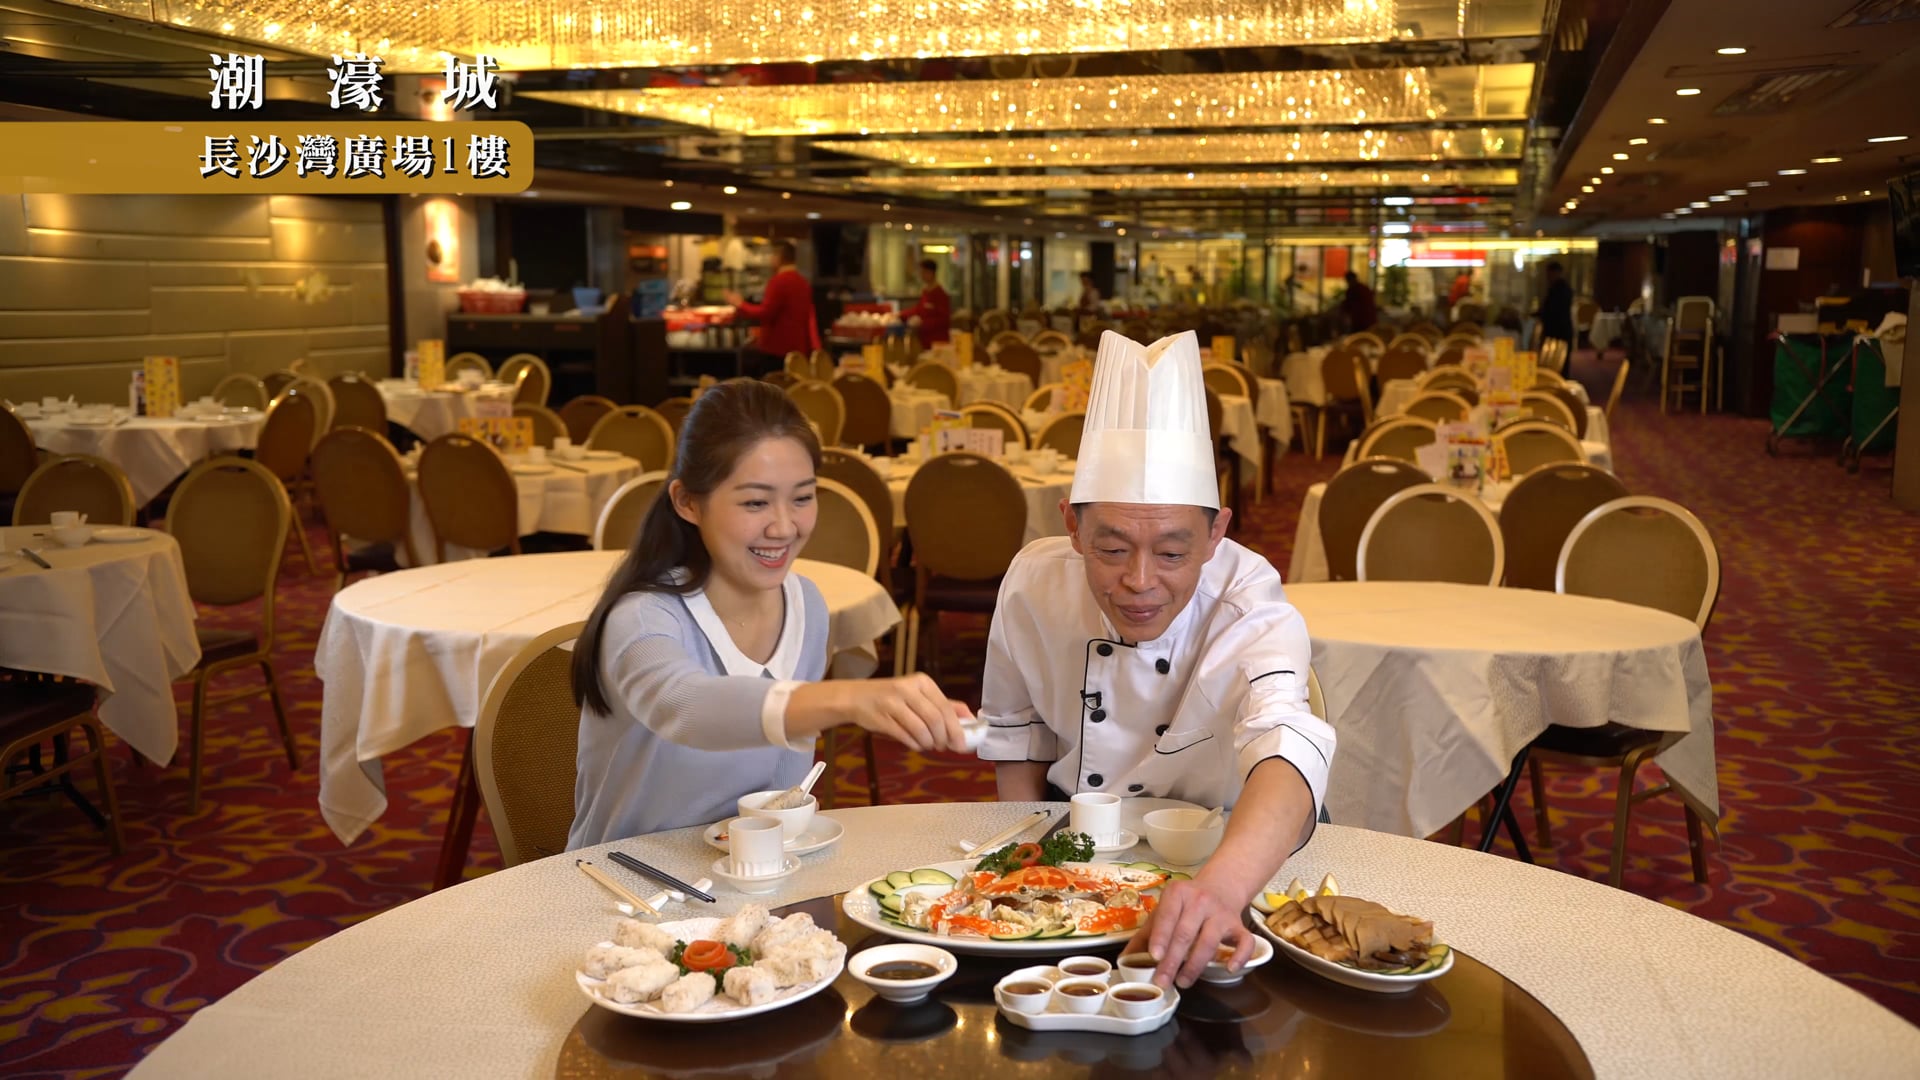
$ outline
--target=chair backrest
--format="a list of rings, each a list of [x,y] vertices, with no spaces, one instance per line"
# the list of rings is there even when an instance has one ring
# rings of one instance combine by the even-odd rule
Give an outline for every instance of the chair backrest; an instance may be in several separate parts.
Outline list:
[[[1382,383],[1400,379],[1419,379],[1428,372],[1429,352],[1423,339],[1414,340],[1396,339],[1396,344],[1388,348],[1380,358],[1376,372],[1377,376]]]
[[[1574,306],[1574,321],[1577,329],[1590,329],[1601,310],[1600,304],[1590,298],[1581,298]],[[1603,346],[1605,343],[1595,343]]]
[[[1344,346],[1335,346],[1327,351],[1321,362],[1322,382],[1329,402],[1347,402],[1362,398],[1366,367],[1365,356],[1358,351]]]
[[[1385,498],[1361,532],[1356,559],[1356,580],[1438,581],[1468,584],[1498,585],[1504,569],[1504,547],[1497,520],[1478,498],[1455,488],[1429,483],[1403,489]]]
[[[1561,464],[1537,468],[1526,474],[1507,495],[1501,505],[1500,526],[1507,552],[1506,585],[1550,591],[1555,590],[1555,573],[1561,549],[1574,526],[1596,507],[1629,494],[1625,485],[1612,474],[1587,464]]]
[[[761,377],[762,381],[778,386],[784,389],[793,386],[802,380],[803,376],[782,368],[768,372]]]
[[[526,402],[517,402],[511,407],[515,417],[528,417],[532,422],[534,444],[551,449],[557,437],[569,434],[565,422],[557,413],[543,405]]]
[[[1533,375],[1533,386],[1529,389],[1549,390],[1567,385],[1565,378],[1561,373],[1536,366]]]
[[[597,395],[584,395],[571,399],[560,408],[559,414],[566,426],[567,432],[576,444],[585,445],[594,427],[602,417],[618,408],[618,404],[608,398]]]
[[[1058,382],[1039,385],[1027,398],[1023,405],[1023,411],[1045,411],[1050,405],[1056,392],[1065,390],[1065,384]]]
[[[1034,349],[1043,355],[1055,353],[1072,347],[1072,339],[1059,330],[1044,330],[1036,336],[1031,343]]]
[[[894,495],[887,481],[868,460],[845,450],[823,447],[817,474],[821,478],[834,480],[857,493],[866,504],[880,534],[883,547],[890,547],[895,536],[897,511]]]
[[[180,546],[189,592],[195,603],[231,605],[262,599],[261,641],[271,642],[275,598],[274,584],[293,518],[290,501],[280,479],[256,461],[224,455],[204,461],[189,471],[170,498],[166,529]]]
[[[799,557],[842,565],[859,571],[869,577],[876,577],[886,547],[879,526],[865,500],[858,492],[830,478],[817,476],[816,502],[817,514],[814,530]],[[891,536],[891,516],[887,521],[889,540]]]
[[[1704,525],[1684,507],[1668,500],[1644,496],[1626,496],[1594,508],[1573,527],[1561,549],[1555,572],[1555,591],[1604,598],[1659,609],[1690,620],[1704,633],[1710,620],[1721,582],[1717,547]]]
[[[308,445],[309,451],[318,438],[331,428],[336,406],[331,389],[325,382],[311,376],[296,375],[288,388],[298,388],[310,394],[315,408],[315,425],[312,437]]]
[[[549,368],[541,358],[529,353],[520,353],[510,357],[503,363],[496,374],[496,380],[515,385],[514,402],[544,405],[551,390],[552,380]]]
[[[1461,389],[1477,391],[1477,384],[1472,374],[1460,365],[1434,366],[1419,379],[1418,385],[1421,390],[1454,390]]]
[[[1618,368],[1603,412],[1610,422],[1616,406],[1621,399],[1631,366],[1630,361],[1622,360]]]
[[[1673,320],[1673,329],[1678,332],[1703,333],[1711,330],[1715,311],[1715,301],[1708,296],[1686,296],[1678,299],[1675,304]]]
[[[813,350],[809,357],[810,365],[808,377],[822,381],[831,382],[835,378],[837,364],[831,352],[824,348]]]
[[[793,375],[798,379],[804,380],[812,377],[812,361],[808,353],[796,350],[785,354],[782,364],[782,370]]]
[[[0,406],[0,494],[10,494],[18,491],[27,479],[39,466],[39,455],[32,433],[10,408]]]
[[[989,350],[997,350],[1013,344],[1025,345],[1026,337],[1017,330],[1005,329],[994,334],[987,343]]]
[[[1556,338],[1549,338],[1544,340],[1538,352],[1537,361],[1537,368],[1557,372],[1565,370],[1569,354],[1568,343]]]
[[[1042,364],[1039,352],[1032,346],[1024,342],[1013,342],[1002,347],[994,359],[1006,370],[1027,375],[1036,384],[1040,382],[1042,375]]]
[[[655,500],[663,494],[669,481],[669,473],[663,470],[644,473],[622,484],[607,501],[596,524],[592,542],[596,550],[627,550],[638,536],[644,519]]]
[[[1441,345],[1435,359],[1435,366],[1446,366],[1463,367],[1465,350],[1468,346],[1456,340]]]
[[[580,709],[573,701],[571,675],[572,645],[585,626],[582,621],[546,632],[518,650],[491,682],[480,710],[472,738],[475,773],[504,864],[509,867],[565,851],[573,819]]]
[[[490,362],[482,355],[472,352],[462,352],[446,359],[444,366],[445,377],[450,381],[457,380],[459,373],[464,370],[475,370],[481,373],[483,379],[493,379],[494,370]]]
[[[963,407],[960,411],[971,427],[997,429],[1003,433],[1003,446],[1017,446],[1024,449],[1029,445],[1029,437],[1023,421],[1005,406],[994,402],[980,402]]]
[[[130,483],[125,473],[110,461],[86,454],[51,458],[33,471],[19,489],[13,509],[12,525],[50,524],[52,513],[59,511],[80,511],[90,525],[133,525],[137,508]]]
[[[907,382],[916,387],[946,394],[950,402],[957,402],[959,398],[958,378],[952,369],[934,361],[927,361],[914,366],[907,376]]]
[[[1407,327],[1406,332],[1419,335],[1426,339],[1429,343],[1436,343],[1440,341],[1443,335],[1439,327],[1430,321],[1418,321]]]
[[[891,436],[892,402],[883,383],[863,374],[850,372],[834,378],[831,385],[839,396],[845,412],[838,442],[849,445],[865,447],[886,443]]]
[[[235,372],[225,376],[216,384],[212,395],[224,405],[235,407],[248,407],[264,411],[270,403],[271,396],[262,380],[250,374]]]
[[[1010,314],[1003,310],[993,309],[982,313],[978,320],[977,329],[978,336],[987,338],[990,343],[993,336],[1006,331],[1010,322]]]
[[[1205,386],[1217,394],[1250,397],[1249,385],[1251,380],[1245,371],[1234,365],[1215,363],[1210,363],[1203,366],[1202,373]]]
[[[1034,439],[1033,446],[1054,449],[1065,457],[1077,459],[1086,419],[1085,412],[1065,412],[1051,419]]]
[[[612,450],[636,459],[644,471],[663,470],[671,468],[675,445],[674,432],[665,419],[652,409],[638,405],[618,406],[601,417],[589,434],[586,444],[590,449]]]
[[[1467,400],[1455,393],[1444,390],[1426,390],[1411,400],[1404,411],[1403,415],[1430,420],[1437,424],[1465,420],[1472,408]]]
[[[1523,476],[1545,465],[1585,462],[1585,457],[1581,445],[1572,432],[1556,423],[1537,420],[1523,420],[1509,423],[1493,432],[1493,438],[1502,444],[1512,476]]]
[[[1363,433],[1356,454],[1356,460],[1372,457],[1389,457],[1409,462],[1416,462],[1416,450],[1437,440],[1437,426],[1433,421],[1413,416],[1400,416],[1379,421]]]
[[[1521,408],[1527,416],[1559,425],[1570,432],[1576,431],[1577,426],[1572,409],[1559,397],[1550,391],[1530,390],[1521,395]]]
[[[840,441],[846,413],[846,406],[838,391],[830,384],[812,379],[805,379],[788,388],[787,392],[805,417],[817,427],[822,445],[838,445]]]
[[[255,446],[255,458],[284,483],[292,481],[306,466],[319,424],[319,412],[316,400],[303,386],[291,383],[271,403]]]
[[[417,478],[419,492],[434,534],[438,557],[443,560],[448,544],[487,552],[518,547],[518,490],[505,463],[488,443],[454,432],[428,442],[420,454]]]
[[[1386,498],[1397,491],[1431,482],[1431,478],[1413,464],[1394,458],[1368,458],[1343,468],[1328,481],[1320,503],[1319,529],[1331,581],[1356,580],[1356,559],[1359,537],[1373,513]]]
[[[1585,439],[1588,426],[1587,405],[1563,382],[1540,389],[1537,385],[1534,392],[1542,392],[1552,394],[1563,405],[1574,422],[1573,429],[1577,439]]]
[[[927,574],[969,581],[993,580],[1003,574],[1025,540],[1027,510],[1025,497],[1018,481],[1005,468],[987,457],[963,452],[939,454],[916,470],[905,494],[906,523],[923,581]]]
[[[1387,349],[1386,342],[1377,334],[1367,331],[1359,331],[1348,335],[1342,340],[1342,344],[1352,347],[1371,357],[1381,356]]]
[[[654,408],[668,423],[677,438],[694,404],[694,399],[690,396],[678,396],[662,400]]]
[[[312,450],[310,468],[327,527],[340,558],[342,537],[373,543],[392,543],[396,552],[405,551],[410,565],[419,565],[418,553],[412,550],[410,532],[410,494],[401,459],[382,434],[353,426],[331,430]]]
[[[277,396],[299,376],[294,371],[284,369],[269,373],[261,378],[262,383],[266,390],[270,401]]]
[[[357,427],[376,432],[386,432],[387,416],[385,401],[375,386],[357,374],[348,373],[335,376],[328,381],[328,388],[334,400],[335,408],[328,430],[346,427]]]

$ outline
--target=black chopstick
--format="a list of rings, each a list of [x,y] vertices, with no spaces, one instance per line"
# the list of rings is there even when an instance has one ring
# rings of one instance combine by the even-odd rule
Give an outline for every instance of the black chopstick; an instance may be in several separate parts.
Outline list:
[[[717,898],[675,877],[623,853],[618,851],[610,851],[607,857],[615,863],[685,894],[708,903],[717,903]]]
[[[43,568],[48,569],[52,569],[51,564],[46,561],[36,552],[30,548],[22,547],[18,551]]]

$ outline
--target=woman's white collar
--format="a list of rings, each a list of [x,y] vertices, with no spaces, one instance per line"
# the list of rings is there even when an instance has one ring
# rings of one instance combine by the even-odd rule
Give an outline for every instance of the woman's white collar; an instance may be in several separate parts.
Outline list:
[[[782,628],[775,651],[765,664],[754,661],[739,649],[703,590],[685,594],[683,598],[696,623],[707,638],[728,675],[760,678],[769,674],[777,680],[790,680],[795,677],[805,633],[805,605],[798,575],[789,572],[782,586],[784,609]]]

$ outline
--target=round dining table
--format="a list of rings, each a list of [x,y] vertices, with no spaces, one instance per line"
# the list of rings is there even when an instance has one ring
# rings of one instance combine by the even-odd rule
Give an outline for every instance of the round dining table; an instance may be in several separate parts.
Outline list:
[[[958,972],[920,1006],[891,1006],[844,972],[822,992],[766,1015],[716,1024],[688,1025],[615,1015],[588,1002],[573,979],[588,947],[609,938],[618,917],[612,896],[574,866],[583,857],[643,895],[655,886],[606,858],[614,849],[688,880],[714,860],[697,825],[525,863],[410,902],[310,945],[200,1011],[134,1068],[135,1080],[214,1076],[463,1078],[976,1076],[981,1077],[1302,1078],[1326,1076],[1600,1078],[1909,1077],[1920,1054],[1920,1030],[1858,993],[1769,946],[1677,909],[1570,875],[1446,845],[1323,823],[1268,887],[1335,874],[1343,891],[1428,920],[1458,955],[1451,971],[1407,994],[1376,995],[1327,982],[1278,955],[1235,988],[1190,987],[1168,1026],[1138,1036],[1029,1032],[995,1013],[992,981],[1026,960],[960,955]],[[846,831],[757,903],[806,911],[858,951],[885,940],[841,915],[836,897],[888,872],[958,858],[957,838],[982,838],[1051,803],[968,803],[885,806],[827,811]],[[665,920],[733,913],[748,899],[720,885],[714,903],[669,903]]]
[[[322,682],[320,806],[323,816],[342,843],[351,843],[387,809],[381,757],[450,726],[473,728],[490,683],[520,649],[544,632],[587,618],[624,550],[559,553],[454,561],[365,578],[335,595],[315,648],[314,667]],[[793,571],[817,584],[829,609],[828,647],[836,677],[864,678],[877,668],[876,641],[900,622],[900,612],[876,579],[844,566],[800,558]]]
[[[562,461],[550,454],[545,462],[535,462],[517,453],[506,458],[517,495],[516,518],[518,535],[524,537],[543,532],[591,537],[606,505],[623,484],[641,474],[641,465],[636,459],[623,455]],[[409,536],[421,566],[441,561],[434,531],[417,483],[417,454],[405,459],[409,494]],[[447,561],[483,557],[487,552],[450,545],[445,554]]]
[[[1024,544],[1043,537],[1065,535],[1064,519],[1059,508],[1060,502],[1069,496],[1074,479],[1076,464],[1073,460],[1060,460],[1051,470],[1043,471],[1023,458],[1019,463],[1001,462],[1020,484],[1026,507]],[[906,527],[906,491],[922,460],[903,457],[870,459],[873,466],[887,482],[893,499],[895,528]]]
[[[1654,758],[1674,786],[1709,823],[1719,819],[1711,683],[1700,633],[1693,622],[1659,610],[1605,599],[1517,588],[1426,582],[1289,583],[1285,596],[1304,617],[1312,642],[1313,663],[1339,743],[1328,781],[1328,811],[1334,820],[1407,836],[1431,836],[1503,782],[1517,756],[1550,725],[1592,729],[1609,723],[1680,736]]]
[[[505,402],[510,409],[515,387],[505,383],[484,383],[476,387],[457,387],[453,384],[436,390],[423,389],[418,383],[405,380],[383,379],[376,384],[386,406],[389,421],[406,428],[423,440],[430,440],[458,431],[460,420],[478,416],[477,406],[484,401]]]
[[[97,539],[74,549],[54,544],[48,526],[0,527],[0,667],[71,677],[95,685],[102,699],[97,712],[102,724],[151,761],[166,765],[178,747],[179,722],[171,685],[194,669],[202,655],[180,549],[174,537],[156,530],[126,530],[129,541],[110,543]],[[20,551],[27,548],[51,566],[42,567]]]
[[[166,418],[130,415],[121,407],[105,422],[80,422],[71,411],[25,420],[39,448],[60,455],[86,454],[110,461],[127,475],[137,506],[143,506],[196,464],[212,456],[254,448],[264,424],[265,414],[255,409],[225,411],[216,416]]]

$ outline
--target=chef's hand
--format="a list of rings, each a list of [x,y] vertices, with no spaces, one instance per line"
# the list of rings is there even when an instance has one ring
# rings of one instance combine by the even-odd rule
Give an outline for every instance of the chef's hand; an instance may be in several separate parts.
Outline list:
[[[724,295],[725,302],[730,306],[737,307],[743,303],[744,297],[739,292],[729,290]]]
[[[1246,902],[1221,884],[1198,879],[1168,882],[1147,924],[1133,938],[1123,952],[1148,951],[1157,961],[1153,982],[1160,987],[1191,987],[1224,945],[1232,949],[1229,969],[1238,971],[1254,951],[1252,933],[1241,920]]]
[[[965,750],[966,736],[961,722],[972,714],[964,703],[947,699],[930,677],[921,672],[901,678],[870,680],[835,680],[809,684],[796,690],[793,701],[799,704],[805,694],[807,708],[818,698],[831,717],[829,724],[851,722],[865,730],[891,738],[917,750]]]

